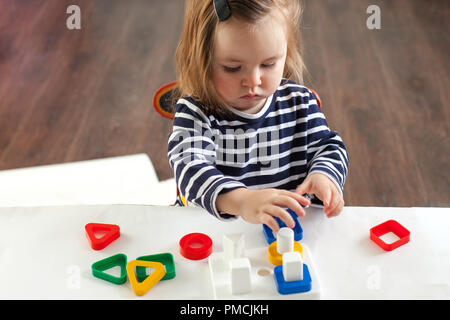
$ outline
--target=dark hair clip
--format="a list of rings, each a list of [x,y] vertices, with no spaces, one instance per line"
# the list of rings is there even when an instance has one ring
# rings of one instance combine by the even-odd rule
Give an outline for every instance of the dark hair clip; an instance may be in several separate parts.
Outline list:
[[[214,8],[219,21],[224,21],[228,19],[231,15],[231,10],[227,1],[228,0],[213,0]]]

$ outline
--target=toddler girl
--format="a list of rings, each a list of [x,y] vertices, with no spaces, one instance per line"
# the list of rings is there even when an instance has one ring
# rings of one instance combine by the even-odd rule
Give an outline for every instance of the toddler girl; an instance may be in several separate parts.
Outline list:
[[[305,214],[303,207],[311,204],[304,194],[312,194],[322,201],[325,214],[329,217],[338,215],[344,207],[343,191],[348,165],[346,149],[338,134],[330,130],[313,93],[301,84],[304,70],[301,47],[299,21],[301,13],[301,4],[296,0],[187,0],[184,27],[181,40],[176,51],[179,91],[173,124],[173,132],[169,135],[168,156],[179,190],[188,202],[202,207],[222,221],[241,217],[247,222],[267,225],[276,232],[280,228],[274,217],[279,217],[288,227],[294,227],[294,221],[285,208],[292,209],[299,217]]]

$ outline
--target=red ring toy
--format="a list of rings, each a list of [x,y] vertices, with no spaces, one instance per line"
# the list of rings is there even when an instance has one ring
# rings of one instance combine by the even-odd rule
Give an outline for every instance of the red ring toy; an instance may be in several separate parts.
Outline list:
[[[180,246],[180,253],[186,258],[192,260],[200,260],[205,258],[209,256],[212,252],[212,241],[210,237],[204,234],[200,233],[191,233],[182,237],[179,242]],[[192,244],[200,244],[200,247],[193,247]]]

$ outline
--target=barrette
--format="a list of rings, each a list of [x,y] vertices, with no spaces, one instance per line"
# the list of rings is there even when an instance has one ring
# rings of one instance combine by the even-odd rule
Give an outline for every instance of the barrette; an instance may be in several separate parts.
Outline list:
[[[231,15],[231,10],[227,1],[228,0],[213,0],[213,3],[216,14],[219,20],[220,21],[224,21],[228,19]]]

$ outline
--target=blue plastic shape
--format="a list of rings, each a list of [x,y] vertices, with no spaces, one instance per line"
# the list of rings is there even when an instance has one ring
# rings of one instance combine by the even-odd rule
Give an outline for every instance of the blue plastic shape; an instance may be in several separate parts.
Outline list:
[[[312,283],[310,274],[307,265],[303,263],[303,280],[295,281],[290,281],[286,282],[283,275],[282,271],[282,267],[281,265],[274,268],[274,274],[275,280],[277,287],[278,292],[281,294],[292,294],[296,293],[307,292],[311,290]]]
[[[303,236],[303,230],[299,222],[298,217],[296,213],[289,209],[288,212],[291,215],[295,222],[295,225],[293,229],[294,233],[294,241],[298,241],[302,240]],[[265,237],[268,244],[269,245],[276,240],[276,238],[272,231],[267,225],[263,224],[263,232]],[[280,228],[287,227],[285,223],[280,219],[276,217],[275,218],[275,219],[278,223]]]

